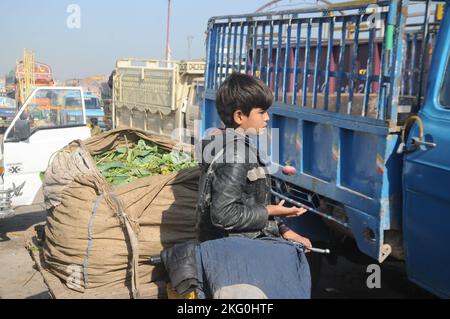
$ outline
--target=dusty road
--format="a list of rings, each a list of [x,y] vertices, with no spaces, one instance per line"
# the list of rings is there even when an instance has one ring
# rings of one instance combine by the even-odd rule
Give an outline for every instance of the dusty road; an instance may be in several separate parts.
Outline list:
[[[16,215],[10,218],[4,219],[0,219],[0,299],[23,299],[27,298],[40,299],[51,298],[39,272],[34,267],[34,263],[25,247],[25,239],[24,234],[27,229],[33,225],[45,221],[46,213],[39,204],[34,206],[23,208],[19,208]]]
[[[339,255],[336,260],[323,260],[321,270],[319,274],[320,278],[312,293],[312,298],[321,298],[330,299],[340,298],[344,299],[359,298],[376,299],[380,298],[395,299],[425,299],[436,298],[435,296],[408,281],[404,262],[395,259],[390,257],[380,265],[380,288],[368,288],[367,282],[368,278],[373,272],[367,269],[369,265],[377,264],[374,260],[358,252],[355,247],[353,242],[350,241],[349,245],[345,245],[345,251],[344,255]]]

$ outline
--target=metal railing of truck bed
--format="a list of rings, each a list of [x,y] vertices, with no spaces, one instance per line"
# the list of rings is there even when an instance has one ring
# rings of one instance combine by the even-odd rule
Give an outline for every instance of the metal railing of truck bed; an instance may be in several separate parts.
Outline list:
[[[233,72],[244,72],[260,78],[274,91],[275,103],[289,104],[387,121],[396,125],[400,104],[414,105],[420,91],[418,82],[421,72],[428,72],[419,66],[428,64],[430,49],[422,57],[425,37],[427,48],[432,48],[438,23],[428,20],[429,30],[424,37],[424,12],[406,14],[410,1],[389,1],[357,1],[353,4],[309,8],[297,10],[217,17],[210,18],[208,27],[206,85],[208,90],[215,90]]]

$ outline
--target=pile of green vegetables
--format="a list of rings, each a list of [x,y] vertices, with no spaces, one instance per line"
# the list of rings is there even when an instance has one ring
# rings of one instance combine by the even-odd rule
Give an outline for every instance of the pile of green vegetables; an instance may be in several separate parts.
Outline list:
[[[102,154],[94,156],[97,167],[108,182],[114,185],[122,185],[143,177],[154,175],[167,174],[184,169],[196,166],[197,162],[192,159],[191,155],[183,152],[175,152],[169,153],[166,151],[159,149],[157,145],[147,144],[145,140],[140,140],[135,147],[122,147],[108,151]]]

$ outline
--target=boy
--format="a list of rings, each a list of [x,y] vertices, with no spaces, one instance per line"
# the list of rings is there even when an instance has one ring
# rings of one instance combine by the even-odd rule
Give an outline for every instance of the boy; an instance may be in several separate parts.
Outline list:
[[[226,128],[212,136],[210,141],[202,141],[202,173],[200,178],[198,203],[197,208],[198,215],[197,219],[198,237],[200,242],[231,236],[242,236],[253,239],[266,236],[279,237],[299,241],[306,247],[312,247],[308,239],[297,234],[275,219],[276,216],[298,216],[306,212],[304,208],[290,207],[283,207],[284,200],[277,205],[270,205],[270,177],[266,172],[256,149],[249,137],[262,134],[269,120],[267,109],[273,104],[273,95],[267,86],[253,77],[243,74],[234,73],[220,86],[216,96],[216,106],[218,114]],[[220,149],[208,158],[208,149]]]

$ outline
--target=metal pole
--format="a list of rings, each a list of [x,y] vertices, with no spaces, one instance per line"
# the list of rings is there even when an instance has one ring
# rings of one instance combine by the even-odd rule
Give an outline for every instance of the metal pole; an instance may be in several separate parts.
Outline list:
[[[167,21],[166,40],[166,61],[170,61],[170,14],[171,4],[171,0],[168,0],[168,10]]]
[[[422,39],[422,53],[420,59],[420,64],[419,85],[417,97],[417,108],[420,109],[420,105],[422,93],[423,78],[423,74],[425,69],[424,65],[426,60],[425,55],[427,54],[428,44],[428,34],[429,26],[430,4],[430,0],[426,0],[426,5],[424,19]]]
[[[339,220],[327,214],[323,213],[318,210],[303,204],[288,197],[272,189],[271,194],[284,200],[289,203],[298,207],[301,207],[306,209],[322,217],[335,222],[347,228],[350,228],[350,225],[347,223]]]
[[[188,60],[191,60],[191,47],[192,41],[194,37],[195,36],[187,36],[188,46]]]

